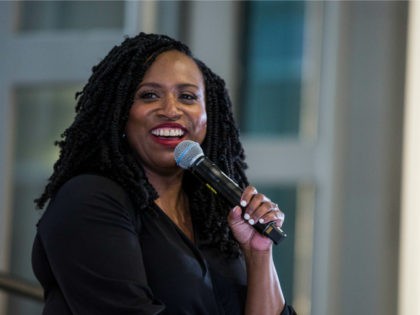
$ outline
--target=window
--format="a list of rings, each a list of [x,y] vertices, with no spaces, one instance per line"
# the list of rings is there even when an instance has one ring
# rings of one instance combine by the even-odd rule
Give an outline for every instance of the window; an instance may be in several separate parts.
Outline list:
[[[245,9],[246,32],[244,37],[243,62],[245,72],[241,98],[239,113],[240,125],[243,132],[254,135],[273,136],[298,136],[300,128],[301,96],[304,30],[305,2],[299,1],[252,1],[246,2]]]
[[[18,28],[19,32],[36,31],[63,30],[77,30],[102,29],[122,29],[124,21],[124,11],[125,1],[21,1],[17,3],[18,13]]]
[[[53,164],[58,157],[58,148],[53,145],[55,141],[60,139],[60,135],[71,122],[74,116],[74,107],[75,103],[74,96],[79,87],[75,85],[62,85],[58,86],[44,85],[20,86],[15,89],[14,122],[16,131],[14,137],[14,154],[12,202],[12,219],[13,224],[10,263],[11,273],[22,278],[35,281],[31,266],[31,250],[37,221],[42,213],[35,210],[34,200],[42,193],[47,178],[51,175]],[[33,314],[41,312],[40,304],[11,295],[8,305],[8,314]]]
[[[317,136],[318,102],[322,29],[322,3],[307,1],[248,1],[243,3],[242,36],[240,59],[241,63],[239,105],[236,110],[243,139],[249,167],[248,174],[250,182],[261,192],[278,204],[287,217],[283,229],[289,235],[284,241],[273,248],[274,263],[281,279],[284,293],[288,301],[293,304],[299,314],[311,314],[311,298],[313,250],[313,222],[317,195],[316,176],[313,168],[315,140]]]

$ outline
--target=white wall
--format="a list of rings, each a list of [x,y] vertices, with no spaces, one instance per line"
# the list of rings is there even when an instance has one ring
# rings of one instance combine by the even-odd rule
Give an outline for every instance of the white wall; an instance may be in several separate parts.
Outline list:
[[[406,95],[404,123],[403,177],[402,186],[402,201],[400,251],[400,260],[399,298],[399,315],[405,315],[420,314],[420,236],[419,221],[420,223],[420,164],[420,108],[419,104],[420,96],[420,57],[420,3],[416,1],[411,1],[409,9],[409,31],[408,38],[409,42],[407,56]]]
[[[326,38],[326,48],[335,49],[335,55],[325,55],[324,66],[333,74],[322,82],[324,95],[333,94],[334,113],[321,112],[321,127],[327,115],[333,115],[334,132],[334,155],[333,174],[330,188],[332,196],[329,222],[332,230],[326,245],[330,245],[327,295],[321,300],[314,298],[314,314],[395,314],[397,305],[395,290],[397,284],[399,221],[401,146],[404,91],[406,3],[402,2],[327,2],[326,33],[335,34],[336,46],[331,42],[334,38]],[[325,225],[320,221],[318,227]]]

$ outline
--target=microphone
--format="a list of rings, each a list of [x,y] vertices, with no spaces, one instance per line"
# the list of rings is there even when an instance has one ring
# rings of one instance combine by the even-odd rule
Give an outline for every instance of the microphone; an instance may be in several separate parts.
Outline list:
[[[238,184],[221,171],[219,167],[207,158],[204,154],[202,149],[198,143],[190,140],[184,140],[175,147],[174,156],[177,165],[190,171],[206,185],[213,193],[222,195],[224,197],[231,207],[239,205],[243,191],[238,185]],[[268,237],[276,244],[283,240],[287,235],[273,222],[264,223],[256,222],[253,226],[258,232],[267,237]]]

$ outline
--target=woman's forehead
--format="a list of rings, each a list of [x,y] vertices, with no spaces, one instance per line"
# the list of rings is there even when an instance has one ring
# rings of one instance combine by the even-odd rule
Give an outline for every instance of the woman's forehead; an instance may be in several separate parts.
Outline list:
[[[158,55],[154,61],[147,70],[144,75],[140,85],[149,82],[153,82],[157,80],[162,81],[169,81],[177,80],[183,84],[197,85],[201,88],[204,88],[204,76],[194,59],[183,53],[175,50],[169,50],[171,51],[164,52]]]

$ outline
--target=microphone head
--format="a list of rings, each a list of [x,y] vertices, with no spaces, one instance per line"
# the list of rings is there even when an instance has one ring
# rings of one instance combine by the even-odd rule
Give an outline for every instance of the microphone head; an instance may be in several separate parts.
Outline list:
[[[184,169],[187,169],[191,167],[197,158],[204,155],[203,151],[198,143],[191,140],[184,140],[177,145],[174,150],[174,157],[177,165]]]

